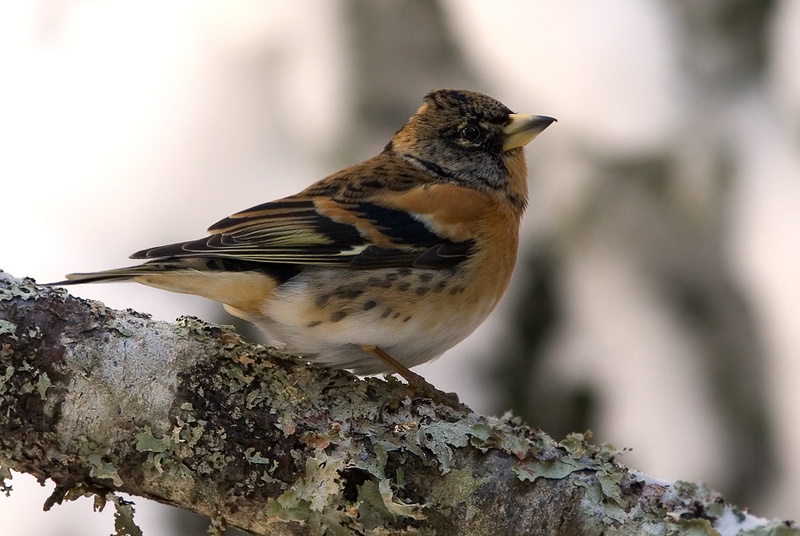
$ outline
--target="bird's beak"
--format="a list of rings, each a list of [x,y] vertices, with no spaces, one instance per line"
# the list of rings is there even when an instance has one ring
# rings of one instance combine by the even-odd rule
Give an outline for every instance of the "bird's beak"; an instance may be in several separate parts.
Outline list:
[[[505,152],[523,146],[527,144],[552,123],[556,121],[554,118],[545,116],[518,114],[510,114],[511,121],[503,129],[505,138],[503,144],[502,150]]]

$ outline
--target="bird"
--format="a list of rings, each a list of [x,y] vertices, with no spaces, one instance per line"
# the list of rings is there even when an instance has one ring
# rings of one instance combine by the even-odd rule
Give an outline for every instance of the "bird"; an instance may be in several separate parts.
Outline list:
[[[204,238],[144,249],[130,256],[146,262],[135,266],[90,273],[72,273],[56,285],[118,281],[131,281],[174,292],[198,295],[222,303],[228,312],[256,325],[284,350],[312,363],[365,375],[395,372],[426,397],[437,391],[409,368],[435,359],[472,333],[489,315],[506,291],[516,262],[521,218],[528,202],[527,167],[523,147],[556,120],[549,116],[517,114],[492,97],[471,90],[441,89],[426,94],[422,105],[376,156],[325,177],[296,194],[240,211],[213,224]]]

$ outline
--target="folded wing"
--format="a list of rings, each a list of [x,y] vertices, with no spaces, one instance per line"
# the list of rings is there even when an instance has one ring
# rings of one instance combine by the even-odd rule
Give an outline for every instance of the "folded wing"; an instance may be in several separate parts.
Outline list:
[[[298,197],[262,204],[224,219],[209,228],[210,236],[201,239],[142,250],[131,256],[137,259],[156,259],[194,257],[214,257],[261,263],[278,263],[308,265],[348,265],[361,268],[384,267],[414,267],[440,269],[456,266],[468,258],[474,246],[474,240],[453,241],[436,233],[421,219],[407,211],[385,206],[377,200],[336,200],[330,197]]]

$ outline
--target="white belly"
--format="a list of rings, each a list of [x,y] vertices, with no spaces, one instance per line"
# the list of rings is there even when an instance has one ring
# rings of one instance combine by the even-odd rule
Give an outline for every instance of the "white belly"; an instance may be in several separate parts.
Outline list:
[[[353,370],[356,374],[373,374],[389,371],[381,361],[361,349],[361,345],[376,345],[408,368],[434,359],[469,335],[491,312],[500,296],[489,295],[481,301],[459,283],[460,275],[436,271],[372,270],[367,274],[351,277],[342,285],[342,271],[320,269],[307,272],[279,288],[263,309],[263,316],[249,319],[290,352],[322,365]]]

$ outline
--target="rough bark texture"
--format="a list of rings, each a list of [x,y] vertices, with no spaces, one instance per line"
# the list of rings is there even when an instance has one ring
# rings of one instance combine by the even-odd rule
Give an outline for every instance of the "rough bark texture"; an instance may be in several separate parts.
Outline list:
[[[73,298],[64,290],[36,286],[32,280],[18,280],[0,271],[0,484],[10,468],[57,482],[50,504],[87,493],[113,500],[122,519],[127,505],[112,492],[123,492],[186,508],[259,535],[353,534],[548,534],[568,535],[619,534],[745,534],[800,534],[794,524],[753,519],[701,485],[661,482],[618,466],[613,447],[591,445],[579,434],[559,443],[509,417],[492,418],[408,398],[401,382],[357,378],[347,373],[313,367],[264,347],[243,343],[234,332],[187,317],[173,323],[157,322],[138,312],[109,310],[100,303]]]

